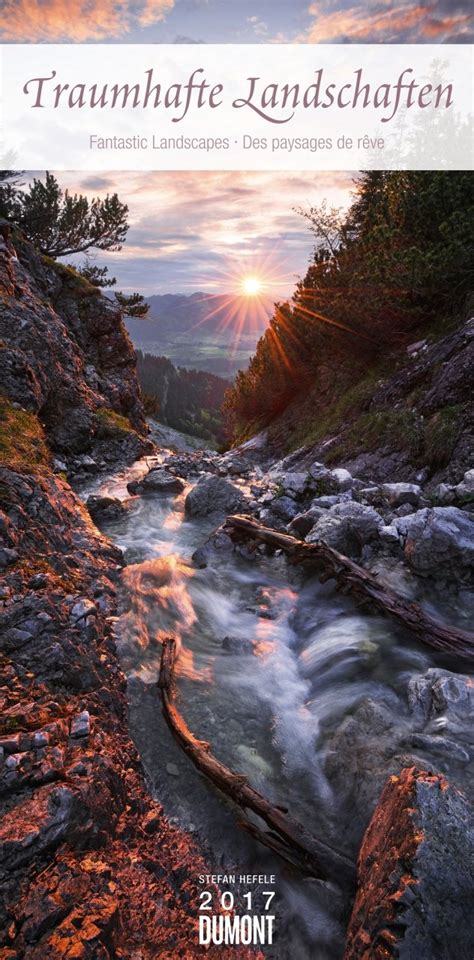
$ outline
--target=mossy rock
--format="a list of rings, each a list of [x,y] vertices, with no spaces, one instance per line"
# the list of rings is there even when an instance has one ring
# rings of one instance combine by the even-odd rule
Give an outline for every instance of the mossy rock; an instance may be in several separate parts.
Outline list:
[[[35,414],[13,405],[9,399],[0,395],[0,465],[24,473],[51,473],[51,459],[43,428],[38,418]]]

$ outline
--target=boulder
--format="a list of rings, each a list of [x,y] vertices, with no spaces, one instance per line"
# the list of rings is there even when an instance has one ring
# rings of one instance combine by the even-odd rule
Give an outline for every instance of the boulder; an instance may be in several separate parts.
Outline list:
[[[119,519],[127,513],[127,508],[126,504],[117,498],[107,496],[91,495],[86,502],[86,506],[92,519],[97,523],[112,521]]]
[[[409,683],[407,692],[409,708],[414,715],[425,722],[442,716],[447,722],[462,723],[467,729],[474,724],[474,685],[470,677],[439,668],[430,668],[423,676],[412,679]]]
[[[308,474],[305,472],[291,472],[283,475],[280,480],[280,484],[284,491],[285,495],[296,498],[302,498],[307,490],[308,486]]]
[[[127,490],[132,494],[148,494],[171,495],[179,493],[183,491],[185,487],[184,481],[163,468],[158,467],[153,469],[141,479],[132,481],[127,486]]]
[[[365,958],[399,958],[403,960],[430,960],[434,958],[467,958],[474,955],[474,927],[472,923],[472,904],[474,896],[474,832],[470,826],[473,813],[465,796],[452,787],[444,777],[412,768],[389,778],[364,836],[358,860],[358,888],[347,933],[344,960],[361,960]]]
[[[187,517],[203,517],[213,515],[224,516],[242,508],[245,502],[242,492],[229,481],[221,477],[204,475],[189,492],[185,501],[185,512]]]
[[[343,468],[336,468],[331,471],[332,477],[336,483],[340,491],[343,492],[348,490],[352,488],[353,483],[353,479],[351,473],[347,470]]]
[[[219,560],[226,555],[231,555],[234,551],[234,544],[230,537],[222,528],[218,528],[211,535],[203,546],[199,547],[192,555],[192,559],[198,568],[205,568],[212,559]]]
[[[271,508],[272,511],[276,516],[285,521],[290,521],[298,514],[298,507],[295,501],[291,498],[287,496],[281,496],[272,501]]]
[[[325,508],[317,507],[311,507],[309,510],[303,513],[297,514],[288,526],[288,531],[290,534],[300,536],[305,538],[313,528],[315,524],[326,512]]]
[[[397,529],[402,543],[406,562],[420,576],[429,576],[435,573],[445,573],[451,576],[467,577],[472,574],[474,565],[474,522],[468,513],[452,506],[424,508],[404,518],[396,518],[393,522]]]
[[[381,487],[381,491],[384,497],[388,502],[391,507],[398,507],[405,504],[418,505],[422,492],[420,486],[417,484],[398,482],[400,483],[384,483]]]
[[[332,471],[320,462],[316,461],[309,467],[308,476],[312,489],[320,496],[333,494],[338,492],[339,488],[338,482]]]
[[[462,482],[456,485],[454,491],[457,499],[467,502],[468,501],[474,500],[474,469],[466,471]]]
[[[372,508],[355,502],[349,502],[334,504],[327,513],[318,520],[306,539],[310,544],[322,541],[342,553],[356,559],[360,557],[363,546],[376,538],[383,525],[383,521],[379,514]]]

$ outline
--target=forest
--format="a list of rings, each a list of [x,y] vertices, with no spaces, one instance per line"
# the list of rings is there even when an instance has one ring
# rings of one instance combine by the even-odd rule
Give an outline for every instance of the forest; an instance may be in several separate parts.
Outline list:
[[[468,172],[416,171],[371,171],[360,174],[355,184],[353,201],[347,212],[323,205],[302,212],[315,238],[315,250],[305,276],[297,284],[291,302],[277,303],[268,328],[261,338],[247,370],[238,372],[234,385],[228,390],[224,405],[227,433],[233,442],[241,441],[277,418],[298,395],[314,395],[313,415],[338,403],[342,395],[371,372],[376,372],[411,343],[437,327],[440,335],[448,328],[463,307],[472,284],[473,258],[471,228],[473,217],[472,175]]]
[[[189,435],[201,438],[209,445],[221,445],[224,440],[224,428],[221,410],[228,384],[227,380],[207,372],[175,366],[168,358],[154,355],[137,350],[137,374],[144,397],[147,414],[172,427]]]

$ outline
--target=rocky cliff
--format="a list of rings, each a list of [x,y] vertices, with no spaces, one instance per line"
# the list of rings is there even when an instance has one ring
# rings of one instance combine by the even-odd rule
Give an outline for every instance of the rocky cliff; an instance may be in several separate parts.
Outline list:
[[[128,735],[124,680],[117,663],[113,634],[117,582],[123,554],[100,535],[65,478],[132,459],[149,448],[135,374],[133,351],[116,309],[73,272],[42,259],[31,247],[4,227],[0,251],[1,328],[0,473],[0,630],[3,642],[0,657],[0,953],[2,960],[61,958],[88,960],[198,956],[194,903],[198,902],[197,875],[209,871],[191,838],[170,825],[145,790],[140,762]],[[229,957],[228,950],[211,948],[207,956]]]
[[[41,255],[4,221],[0,228],[0,288],[2,299],[0,309],[0,394],[38,417],[53,454],[71,470],[96,469],[121,459],[131,460],[150,449],[135,370],[135,355],[118,307],[72,269]]]

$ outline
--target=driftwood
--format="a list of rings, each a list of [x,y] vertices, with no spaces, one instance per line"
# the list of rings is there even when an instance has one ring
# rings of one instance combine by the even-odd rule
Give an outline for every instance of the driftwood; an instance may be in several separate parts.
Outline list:
[[[216,787],[243,810],[253,812],[270,828],[269,832],[247,819],[238,821],[252,836],[309,876],[336,882],[340,886],[354,886],[356,871],[355,864],[347,857],[322,841],[315,839],[298,823],[289,816],[285,808],[273,805],[249,784],[245,776],[232,771],[212,755],[209,744],[196,738],[189,729],[175,704],[174,666],[176,655],[176,643],[171,637],[163,642],[160,675],[158,683],[161,693],[164,717],[176,740],[193,763]]]
[[[287,534],[281,533],[246,516],[229,516],[223,526],[235,541],[244,541],[252,539],[284,551],[293,562],[305,564],[319,574],[321,582],[334,578],[339,589],[354,596],[358,600],[392,617],[417,636],[420,641],[440,651],[461,657],[465,660],[474,661],[474,635],[462,630],[444,625],[431,616],[417,603],[409,601],[381,583],[377,577],[323,542],[317,543],[305,543]]]

